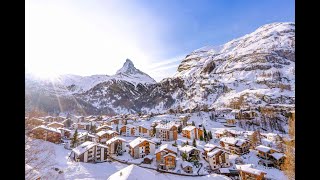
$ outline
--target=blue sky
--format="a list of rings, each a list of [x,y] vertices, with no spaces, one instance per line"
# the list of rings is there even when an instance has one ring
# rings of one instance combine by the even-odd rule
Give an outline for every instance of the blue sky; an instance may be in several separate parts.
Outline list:
[[[219,45],[249,33],[266,23],[295,21],[294,0],[288,0],[175,0],[93,0],[89,1],[81,0],[76,1],[46,0],[27,0],[26,7],[26,53],[26,70],[42,75],[53,74],[77,74],[82,75],[105,74],[112,75],[121,67],[127,57],[131,59],[137,68],[147,73],[158,81],[174,74],[183,57],[194,50],[207,45]]]

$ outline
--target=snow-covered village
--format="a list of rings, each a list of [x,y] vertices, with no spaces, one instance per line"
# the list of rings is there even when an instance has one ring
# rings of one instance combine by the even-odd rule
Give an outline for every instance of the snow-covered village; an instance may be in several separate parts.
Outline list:
[[[25,180],[71,180],[75,179],[98,180],[154,180],[206,179],[259,180],[295,180],[295,34],[294,1],[234,1],[171,1],[167,0],[155,1],[133,0],[83,1],[26,0],[25,113]]]
[[[50,116],[35,118],[26,118],[26,122],[30,130],[30,138],[39,139],[35,142],[42,144],[36,146],[46,146],[52,150],[53,154],[49,161],[54,165],[48,169],[56,178],[76,179],[80,178],[109,179],[122,179],[121,175],[140,179],[143,173],[143,179],[155,178],[155,174],[161,174],[161,178],[165,179],[197,177],[203,179],[285,179],[284,174],[281,170],[285,158],[284,149],[284,142],[290,140],[290,135],[279,131],[271,133],[264,132],[262,128],[255,129],[254,120],[262,109],[247,109],[233,110],[228,108],[211,111],[203,111],[187,113],[182,113],[174,111],[162,114],[135,114],[111,116],[60,116],[54,117]],[[294,121],[294,109],[288,115],[289,121]],[[268,107],[276,112],[284,109]],[[40,172],[32,171],[31,175],[35,175]],[[244,128],[240,128],[237,124],[243,124]],[[133,173],[132,169],[139,172]]]

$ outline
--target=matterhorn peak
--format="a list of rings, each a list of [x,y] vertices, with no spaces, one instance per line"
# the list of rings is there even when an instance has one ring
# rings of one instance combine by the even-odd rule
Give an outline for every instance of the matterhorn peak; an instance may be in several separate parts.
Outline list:
[[[117,71],[116,74],[134,74],[139,72],[139,70],[135,68],[133,63],[130,59],[126,59],[125,63],[123,64],[122,68]]]

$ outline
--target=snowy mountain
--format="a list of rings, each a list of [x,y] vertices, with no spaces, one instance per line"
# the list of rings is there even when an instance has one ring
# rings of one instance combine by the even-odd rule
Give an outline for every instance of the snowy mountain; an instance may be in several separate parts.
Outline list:
[[[232,102],[241,100],[242,105],[264,106],[271,104],[285,104],[294,105],[295,101],[295,23],[271,23],[263,26],[251,33],[219,46],[208,46],[195,50],[185,57],[178,67],[177,72],[173,77],[169,77],[157,83],[148,75],[135,68],[131,60],[127,59],[122,68],[114,76],[99,75],[84,77],[71,75],[60,77],[55,85],[60,91],[50,89],[50,83],[40,83],[26,80],[26,88],[32,89],[46,86],[43,90],[47,94],[72,97],[78,100],[76,107],[80,107],[87,113],[119,113],[144,112],[164,112],[170,109],[194,109],[230,107]],[[30,108],[36,104],[33,100],[28,103]],[[54,109],[59,110],[58,104]]]

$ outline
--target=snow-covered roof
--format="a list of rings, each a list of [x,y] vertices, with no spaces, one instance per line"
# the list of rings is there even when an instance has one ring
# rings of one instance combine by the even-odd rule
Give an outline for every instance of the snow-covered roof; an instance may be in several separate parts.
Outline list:
[[[208,152],[209,152],[215,148],[219,146],[217,146],[213,144],[209,144],[209,143],[203,146],[205,147],[203,149]]]
[[[105,130],[101,131],[100,130],[97,134],[96,132],[96,135],[101,136],[103,136],[105,134],[110,134],[108,135],[115,133],[119,134],[118,133],[118,132],[112,130],[108,130],[104,131]]]
[[[178,147],[179,151],[188,153],[192,151],[192,150],[196,150],[200,151],[200,150],[193,146],[187,145],[184,146],[179,148]]]
[[[155,173],[154,173],[147,169],[143,168],[140,167],[133,164],[128,166],[127,167],[120,170],[110,176],[109,177],[107,180],[130,180],[147,179],[151,180],[153,179],[157,179]]]
[[[272,156],[277,160],[278,160],[285,156],[283,153],[279,153],[275,152],[276,153],[272,153],[271,156]]]
[[[159,129],[157,128],[164,129],[168,129],[168,130],[172,128],[174,125],[175,127],[175,122],[173,121],[171,121],[165,124],[160,123],[154,128],[156,128]]]
[[[162,157],[171,156],[172,156],[176,158],[177,156],[176,155],[172,153],[169,153],[165,155]]]
[[[224,137],[219,140],[221,141],[228,144],[236,144],[238,139],[237,138],[229,137]]]
[[[211,157],[222,151],[222,150],[218,148],[216,149],[215,149],[212,151],[206,154],[210,157]]]
[[[223,134],[227,132],[227,130],[225,129],[219,129],[215,131],[215,134]]]
[[[135,139],[129,143],[129,145],[132,149],[133,148],[145,141],[149,141],[147,142],[151,143],[155,144],[156,143],[152,141],[145,138],[139,137]]]
[[[252,168],[254,166],[251,164],[246,164],[244,165],[236,165],[236,167],[239,171],[240,170],[253,174],[258,175],[263,174],[261,173],[268,174],[264,171]]]
[[[120,137],[116,136],[117,137],[114,137],[110,139],[107,141],[106,142],[107,146],[108,145],[118,140],[125,142],[126,142],[126,140]]]
[[[112,129],[114,127],[107,125],[103,125],[99,127],[97,127],[97,130],[104,128],[108,128]]]
[[[78,155],[78,156],[82,154],[91,148],[95,146],[104,147],[102,148],[107,148],[107,146],[104,146],[104,145],[89,141],[87,141],[83,143],[75,148],[72,149],[73,152]]]
[[[71,130],[66,128],[57,128],[58,130],[62,130],[66,131],[71,132]]]
[[[182,168],[189,167],[193,167],[193,166],[190,162],[186,161],[183,161],[182,165],[181,163],[182,167]]]
[[[255,149],[259,151],[261,151],[265,153],[269,152],[272,148],[262,145],[260,145],[255,148]]]
[[[221,141],[228,144],[232,144],[238,146],[240,146],[249,141],[246,141],[248,140],[242,139],[231,137],[224,137],[219,140]]]
[[[241,132],[236,130],[230,129],[226,131],[228,131],[228,132],[233,134],[240,135],[241,133]]]
[[[88,136],[94,138],[95,138],[95,136],[87,132],[82,132],[84,133],[79,133],[78,136],[78,138],[82,138],[84,136]]]
[[[45,126],[46,125],[42,125],[38,126],[32,129],[32,131],[36,129],[42,129],[53,132],[57,133],[61,133],[58,129]]]
[[[190,131],[191,131],[197,127],[194,126],[187,126],[185,127],[181,130]]]
[[[56,124],[64,126],[64,124],[62,123],[56,122],[52,122],[53,123],[49,123],[47,126],[51,125]]]
[[[167,149],[176,153],[177,153],[177,148],[172,146],[173,145],[168,144],[164,144],[162,145],[157,149],[155,153],[161,152],[162,151],[166,149]]]
[[[225,174],[230,173],[229,168],[221,168],[219,169],[220,173],[227,173]]]
[[[243,139],[237,139],[237,143],[235,144],[238,146],[242,146],[244,143],[249,142],[247,140]]]
[[[154,158],[153,155],[150,154],[144,157],[145,158],[153,160],[152,159]]]

